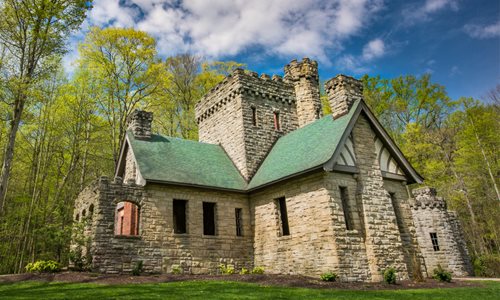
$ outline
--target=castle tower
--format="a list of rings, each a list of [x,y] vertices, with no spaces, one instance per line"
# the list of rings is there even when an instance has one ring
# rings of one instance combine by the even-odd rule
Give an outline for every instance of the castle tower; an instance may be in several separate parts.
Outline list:
[[[318,65],[316,61],[312,61],[308,58],[304,58],[301,62],[297,62],[297,60],[292,60],[284,69],[285,74],[284,78],[286,82],[293,84],[296,96],[299,127],[302,127],[318,119],[322,116],[322,110],[320,98],[318,69]]]
[[[438,197],[435,188],[424,187],[412,190],[414,198],[412,206],[412,214],[415,225],[418,244],[424,258],[428,273],[432,272],[438,265],[451,272],[456,276],[467,276],[472,274],[472,268],[468,257],[469,257],[459,221],[455,212],[447,210],[447,206],[445,201],[442,197]]]
[[[295,94],[293,86],[283,81],[282,77],[274,75],[271,79],[270,75],[263,74],[259,77],[257,73],[237,69],[209,92],[196,104],[195,113],[199,129],[199,141],[209,143],[221,145],[247,181],[251,179],[276,140],[281,136],[298,128]]]
[[[358,99],[362,99],[363,95],[363,87],[362,82],[352,77],[340,74],[333,78],[329,80],[325,83],[325,88],[328,98],[329,103],[331,107],[333,118],[336,119],[348,113],[353,103]]]

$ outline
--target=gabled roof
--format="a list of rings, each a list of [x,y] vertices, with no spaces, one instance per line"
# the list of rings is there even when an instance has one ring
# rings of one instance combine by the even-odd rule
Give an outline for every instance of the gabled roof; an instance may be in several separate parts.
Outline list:
[[[280,138],[271,150],[250,182],[248,188],[252,189],[278,181],[292,176],[298,173],[303,173],[320,167],[331,158],[337,148],[359,105],[361,101],[356,101],[353,105],[348,114],[335,120],[329,115],[294,131]]]
[[[405,174],[408,183],[422,182],[423,178],[416,172],[364,102],[358,99],[352,106],[348,114],[334,120],[330,114],[310,124],[279,138],[249,183],[247,183],[221,146],[176,138],[154,135],[148,140],[135,139],[132,133],[127,132],[127,143],[129,143],[136,160],[140,174],[148,182],[155,182],[204,187],[242,192],[254,190],[310,171],[322,169],[329,171],[334,170],[343,146],[350,134],[361,113],[366,116],[376,134],[380,138]],[[121,162],[124,162],[125,151],[122,152]],[[121,173],[123,169],[120,164],[117,173]]]
[[[132,133],[127,132],[127,139],[133,151],[140,172],[143,178],[148,182],[157,182],[210,187],[222,189],[235,190],[241,191],[246,189],[247,184],[221,146],[176,138],[166,137],[158,135],[152,135],[151,139],[145,140],[135,139]]]

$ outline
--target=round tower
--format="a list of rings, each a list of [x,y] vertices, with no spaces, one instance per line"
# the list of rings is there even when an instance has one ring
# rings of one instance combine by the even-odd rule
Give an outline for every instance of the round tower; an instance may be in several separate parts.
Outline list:
[[[292,60],[289,64],[285,66],[284,71],[285,75],[283,80],[294,85],[296,99],[299,127],[302,127],[322,117],[322,110],[320,98],[319,84],[318,67],[317,62],[308,58],[304,58],[302,61]]]

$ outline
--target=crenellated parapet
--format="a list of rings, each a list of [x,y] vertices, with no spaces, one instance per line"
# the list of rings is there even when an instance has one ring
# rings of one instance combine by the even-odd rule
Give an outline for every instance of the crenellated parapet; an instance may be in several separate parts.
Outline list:
[[[332,111],[332,115],[335,120],[347,114],[355,101],[363,98],[363,85],[361,81],[349,76],[339,74],[325,83],[325,90],[328,96],[328,100]]]
[[[445,210],[447,209],[447,204],[443,197],[437,196],[436,188],[428,187],[418,188],[413,190],[412,192],[414,199],[412,206],[413,209],[438,208]]]
[[[285,73],[285,78],[284,76],[285,81],[293,82],[298,81],[302,78],[312,79],[319,83],[318,67],[318,63],[315,61],[308,58],[304,58],[300,62],[295,59],[288,64],[284,67]]]
[[[291,104],[295,102],[295,96],[293,92],[293,86],[283,81],[282,76],[263,74],[259,76],[258,72],[248,71],[238,68],[231,74],[213,88],[196,104],[195,111],[198,124],[218,111],[228,103],[232,101],[237,97],[241,95],[250,95],[255,96],[272,101],[281,102]]]

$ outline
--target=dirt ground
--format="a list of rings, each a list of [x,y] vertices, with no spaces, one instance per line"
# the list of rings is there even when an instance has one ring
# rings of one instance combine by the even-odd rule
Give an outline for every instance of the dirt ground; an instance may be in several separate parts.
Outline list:
[[[482,283],[459,280],[454,280],[450,283],[439,282],[432,279],[421,282],[401,281],[394,285],[390,285],[385,283],[358,283],[336,282],[324,282],[317,278],[291,275],[272,275],[268,274],[260,275],[166,275],[144,275],[140,276],[122,275],[111,275],[81,272],[64,272],[53,274],[24,274],[0,275],[0,283],[11,283],[28,280],[32,280],[44,282],[61,282],[84,283],[113,284],[129,284],[152,283],[174,282],[183,281],[218,280],[254,283],[264,286],[298,287],[311,288],[343,289],[350,290],[371,290],[394,289],[446,288],[467,287],[472,287],[481,286]]]

